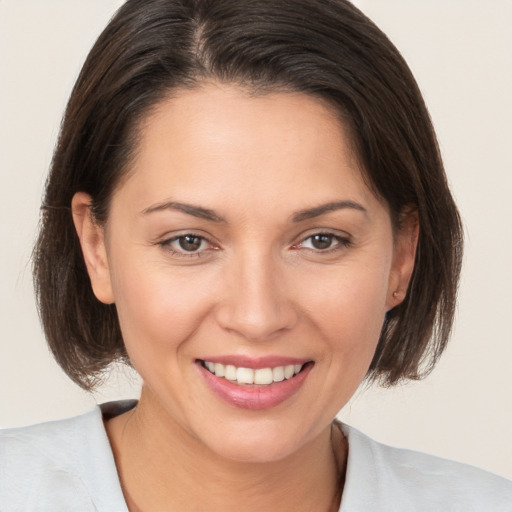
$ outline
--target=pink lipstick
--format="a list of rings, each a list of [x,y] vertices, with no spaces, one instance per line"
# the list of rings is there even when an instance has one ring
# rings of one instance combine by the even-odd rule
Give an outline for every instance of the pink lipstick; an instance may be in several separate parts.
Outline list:
[[[312,361],[294,358],[271,357],[259,358],[249,358],[237,356],[229,356],[225,357],[213,357],[196,361],[197,366],[209,389],[218,397],[228,404],[238,408],[258,410],[272,408],[284,402],[297,392],[303,385],[314,365]]]

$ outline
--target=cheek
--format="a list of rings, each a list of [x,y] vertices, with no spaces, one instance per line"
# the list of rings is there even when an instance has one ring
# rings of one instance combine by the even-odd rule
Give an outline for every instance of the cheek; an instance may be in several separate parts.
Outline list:
[[[348,266],[322,280],[322,287],[305,287],[303,302],[308,316],[313,323],[313,328],[329,348],[326,357],[330,359],[329,364],[348,379],[352,378],[356,381],[364,376],[375,352],[385,317],[389,272],[389,264],[387,258],[382,264],[376,265]]]
[[[180,350],[181,344],[192,335],[208,313],[210,306],[208,294],[200,291],[208,288],[208,283],[198,275],[182,275],[173,273],[159,263],[143,266],[128,261],[120,263],[118,259],[116,273],[113,277],[113,288],[122,333],[126,348],[131,359],[135,366],[158,357],[162,357],[170,351]],[[201,286],[197,286],[199,279]]]
[[[321,287],[313,288],[308,292],[304,302],[309,303],[311,313],[315,315],[319,324],[336,331],[341,334],[350,332],[358,337],[365,338],[368,332],[374,332],[376,327],[380,328],[384,319],[386,308],[388,273],[366,267],[360,270],[352,268],[326,278]]]
[[[388,275],[386,271],[387,266],[368,266],[348,265],[335,271],[331,269],[323,275],[316,275],[316,287],[305,282],[296,295],[301,297],[302,311],[308,339],[318,364],[318,371],[315,375],[316,383],[312,400],[311,411],[328,421],[346,405],[366,376],[377,346],[385,315],[385,306]]]

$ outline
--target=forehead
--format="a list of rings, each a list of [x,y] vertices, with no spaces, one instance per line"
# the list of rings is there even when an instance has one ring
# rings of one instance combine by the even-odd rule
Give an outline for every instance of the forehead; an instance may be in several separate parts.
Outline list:
[[[339,199],[340,195],[357,195],[366,197],[371,194],[365,184],[352,148],[349,132],[333,108],[317,98],[301,93],[278,92],[261,95],[252,95],[240,88],[233,86],[210,84],[196,89],[182,91],[161,102],[141,125],[139,144],[125,185],[136,193],[132,199],[142,209],[154,202],[170,197],[185,195],[187,200],[203,204],[229,199],[231,204],[244,199],[247,205],[255,198],[280,204],[297,202],[299,209],[305,200],[312,203]]]

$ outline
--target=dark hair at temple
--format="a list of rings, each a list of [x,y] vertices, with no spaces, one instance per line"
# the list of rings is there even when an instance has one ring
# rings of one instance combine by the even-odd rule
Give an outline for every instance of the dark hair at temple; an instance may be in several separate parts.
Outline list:
[[[458,214],[448,188],[434,131],[417,84],[402,57],[385,35],[353,5],[343,0],[128,0],[112,19],[89,54],[68,103],[46,187],[39,237],[34,252],[34,276],[40,314],[49,346],[61,366],[72,379],[87,390],[94,387],[106,367],[114,360],[127,360],[115,306],[100,303],[93,294],[70,212],[71,197],[80,190],[93,197],[92,210],[98,224],[107,220],[110,200],[136,151],[140,124],[159,102],[181,89],[197,87],[208,81],[237,84],[257,95],[272,91],[296,91],[320,97],[335,108],[350,131],[354,148],[371,190],[387,202],[396,229],[400,229],[400,214],[409,207],[418,211],[419,237],[414,273],[404,302],[389,313],[367,379],[392,384],[407,378],[416,379],[429,372],[446,346],[453,319],[462,248],[462,232]]]

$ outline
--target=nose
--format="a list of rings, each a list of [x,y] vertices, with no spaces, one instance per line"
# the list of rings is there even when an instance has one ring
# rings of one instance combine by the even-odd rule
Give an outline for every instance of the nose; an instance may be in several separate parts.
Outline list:
[[[222,328],[235,333],[248,340],[255,341],[271,339],[276,335],[290,329],[297,323],[298,313],[287,289],[284,273],[270,255],[264,256],[254,255],[238,258],[236,262],[230,266],[224,281],[224,293],[217,309],[217,320]]]

